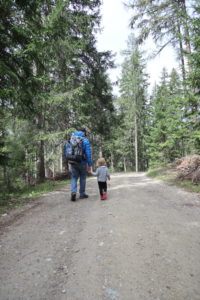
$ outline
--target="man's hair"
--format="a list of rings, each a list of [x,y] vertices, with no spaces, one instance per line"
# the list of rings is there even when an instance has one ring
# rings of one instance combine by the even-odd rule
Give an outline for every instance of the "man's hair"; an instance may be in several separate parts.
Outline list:
[[[79,131],[83,132],[85,135],[86,137],[87,133],[87,130],[84,128],[80,128]]]

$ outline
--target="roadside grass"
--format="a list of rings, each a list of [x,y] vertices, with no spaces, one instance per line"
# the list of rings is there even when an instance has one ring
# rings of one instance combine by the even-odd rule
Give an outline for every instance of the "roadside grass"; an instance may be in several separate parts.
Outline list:
[[[181,180],[177,178],[177,171],[175,168],[169,167],[160,167],[162,168],[150,169],[148,170],[147,175],[151,177],[157,178],[170,183],[171,184],[184,189],[187,191],[191,192],[200,193],[200,184],[195,184],[190,180]]]
[[[60,187],[65,186],[68,182],[69,184],[69,180],[61,181],[52,181],[48,180],[44,182],[46,183],[39,184],[33,185],[35,186],[24,187],[21,189],[12,193],[6,195],[6,196],[2,193],[0,191],[0,214],[3,214],[14,208],[21,206],[29,202],[35,198],[39,197],[46,193],[53,191]]]

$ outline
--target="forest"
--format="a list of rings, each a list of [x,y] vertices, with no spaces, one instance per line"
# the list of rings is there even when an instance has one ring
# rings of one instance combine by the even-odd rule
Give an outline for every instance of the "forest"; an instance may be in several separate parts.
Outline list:
[[[116,97],[113,92],[113,85],[108,75],[108,70],[116,67],[112,51],[97,51],[96,33],[101,29],[101,0],[1,0],[0,5],[0,34],[1,38],[0,51],[1,88],[0,93],[0,198],[5,199],[12,191],[19,190],[26,186],[44,182],[46,178],[55,178],[67,173],[68,167],[64,154],[65,145],[71,133],[82,126],[88,130],[92,148],[94,165],[97,158],[103,155],[112,171],[145,171],[152,167],[165,165],[171,163],[176,159],[189,155],[200,155],[200,6],[199,0],[128,0],[126,4],[132,15],[130,25],[133,34],[128,38],[127,49],[123,50],[124,59],[121,69],[121,76],[118,82],[120,95]],[[168,45],[172,46],[176,52],[179,66],[178,70],[174,69],[169,74],[164,68],[159,80],[149,95],[149,76],[146,71],[147,62],[140,46],[151,36],[157,46],[158,54]]]

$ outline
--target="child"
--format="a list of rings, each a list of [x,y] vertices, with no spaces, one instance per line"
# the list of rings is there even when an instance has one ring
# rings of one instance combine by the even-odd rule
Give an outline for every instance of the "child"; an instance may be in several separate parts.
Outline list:
[[[106,162],[104,158],[99,158],[97,161],[98,169],[97,167],[96,172],[92,172],[92,175],[97,176],[98,183],[100,195],[100,199],[102,200],[106,200],[107,198],[107,177],[110,181],[110,176],[109,171],[106,165]]]

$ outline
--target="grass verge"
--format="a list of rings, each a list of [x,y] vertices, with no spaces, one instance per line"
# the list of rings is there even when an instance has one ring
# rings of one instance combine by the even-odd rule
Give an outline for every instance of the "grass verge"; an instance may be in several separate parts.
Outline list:
[[[179,180],[177,177],[177,170],[173,168],[169,167],[162,167],[164,168],[160,168],[152,169],[148,170],[147,175],[151,177],[157,178],[168,182],[173,185],[180,187],[187,191],[191,192],[200,193],[200,184],[195,184],[190,180]]]
[[[29,187],[25,187],[22,189],[13,193],[11,193],[5,196],[1,194],[0,195],[0,214],[3,214],[7,212],[11,209],[25,204],[37,197],[39,197],[46,193],[53,191],[60,187],[65,186],[68,182],[69,184],[69,180],[64,180],[66,181],[47,181],[44,183]]]

